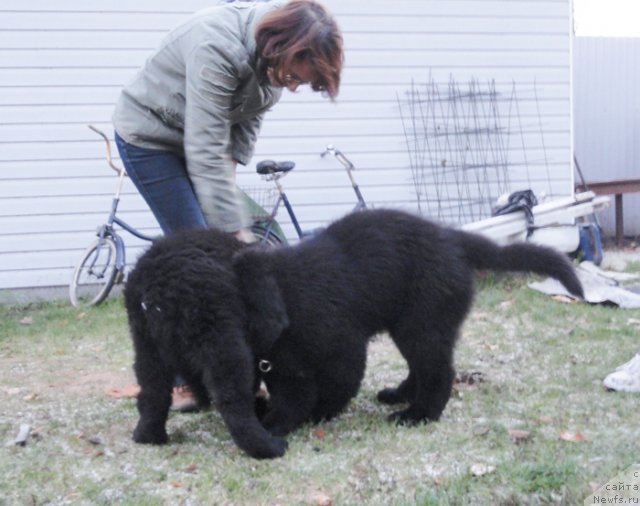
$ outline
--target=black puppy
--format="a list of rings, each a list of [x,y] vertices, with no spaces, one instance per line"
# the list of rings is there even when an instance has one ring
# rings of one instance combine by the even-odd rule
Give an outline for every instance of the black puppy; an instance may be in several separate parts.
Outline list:
[[[249,340],[271,395],[272,409],[261,422],[273,435],[285,435],[306,421],[328,419],[339,413],[357,392],[364,374],[368,338],[382,331],[387,331],[408,363],[408,377],[396,388],[379,391],[378,400],[387,403],[408,402],[407,408],[391,416],[400,423],[438,420],[448,401],[454,377],[453,354],[458,332],[473,301],[473,270],[528,271],[557,278],[574,295],[582,297],[582,288],[569,261],[556,250],[524,243],[501,247],[483,237],[440,226],[413,215],[394,210],[369,210],[350,215],[334,223],[318,235],[295,246],[269,250],[245,249],[237,253],[234,266],[239,279],[249,319]],[[226,297],[220,292],[220,302]]]
[[[133,435],[135,442],[161,444],[167,442],[166,422],[171,401],[171,392],[176,373],[183,376],[202,407],[213,400],[237,445],[254,458],[271,458],[284,454],[287,442],[269,434],[258,421],[254,410],[256,383],[254,371],[254,357],[246,340],[246,316],[243,302],[238,291],[238,283],[231,265],[231,257],[243,244],[227,234],[205,230],[193,230],[160,239],[142,256],[129,276],[125,290],[125,301],[135,352],[134,370],[141,388],[137,401],[140,418]]]

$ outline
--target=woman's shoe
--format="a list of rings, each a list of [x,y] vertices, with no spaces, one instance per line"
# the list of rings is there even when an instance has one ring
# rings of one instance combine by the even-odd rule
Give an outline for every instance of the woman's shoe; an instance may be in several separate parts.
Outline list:
[[[174,386],[172,393],[172,401],[171,410],[185,413],[198,411],[198,405],[193,394],[187,385]]]
[[[628,392],[640,392],[640,353],[637,353],[630,361],[620,366],[613,372],[608,375],[603,381],[604,386],[609,390]]]

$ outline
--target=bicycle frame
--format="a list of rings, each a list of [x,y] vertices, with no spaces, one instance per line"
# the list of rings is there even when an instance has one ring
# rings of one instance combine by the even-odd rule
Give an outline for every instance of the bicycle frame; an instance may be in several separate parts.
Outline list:
[[[296,215],[283,187],[279,180],[287,174],[287,172],[272,172],[263,178],[268,181],[273,181],[276,186],[279,196],[269,216],[264,222],[269,222],[264,229],[263,241],[267,237],[270,232],[280,205],[283,204],[298,236],[301,239],[313,235],[316,231],[306,231],[302,229]],[[357,198],[357,202],[352,211],[359,211],[367,208],[367,205],[356,181],[353,175],[355,167],[351,161],[339,150],[332,145],[328,145],[320,155],[323,157],[329,154],[334,155],[339,162],[344,166],[350,180],[352,187]]]
[[[118,225],[133,235],[141,239],[148,241],[154,240],[154,237],[150,236],[139,231],[127,223],[116,216],[120,198],[121,191],[126,173],[124,169],[119,169],[118,182],[117,180],[116,190],[112,202],[111,209],[106,226],[113,228],[114,223]]]
[[[274,211],[278,212],[276,211],[279,206],[281,202],[285,207],[294,227],[299,238],[302,238],[305,234],[300,225],[296,215],[283,187],[278,180],[284,175],[280,174],[273,174],[272,178],[277,188],[279,193],[279,197],[274,207]],[[273,214],[273,218],[275,218],[275,214]]]
[[[117,209],[119,201],[119,197],[114,197],[110,213],[106,223],[98,227],[97,234],[101,241],[100,247],[105,236],[111,237],[115,241],[117,251],[116,258],[116,267],[119,272],[123,272],[126,264],[126,257],[124,241],[118,234],[113,224],[115,224],[119,226],[136,237],[149,242],[153,241],[154,237],[145,234],[137,230],[127,223],[116,216]]]

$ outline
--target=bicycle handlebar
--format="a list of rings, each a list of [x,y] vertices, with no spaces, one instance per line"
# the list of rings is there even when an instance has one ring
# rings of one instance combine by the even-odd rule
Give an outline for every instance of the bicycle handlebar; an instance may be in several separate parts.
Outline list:
[[[336,157],[341,164],[348,170],[355,170],[355,166],[340,150],[336,148],[330,143],[321,154],[321,157],[325,157],[327,154],[331,154]]]
[[[104,132],[103,132],[93,125],[89,124],[88,127],[99,135],[104,139],[106,146],[106,158],[108,163],[110,167],[120,175],[124,173],[126,176],[126,172],[124,168],[119,167],[113,163],[111,153],[111,148],[110,141]]]

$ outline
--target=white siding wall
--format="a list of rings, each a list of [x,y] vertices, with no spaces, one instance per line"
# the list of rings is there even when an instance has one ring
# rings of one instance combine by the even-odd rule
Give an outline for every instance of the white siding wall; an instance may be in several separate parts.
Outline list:
[[[576,157],[587,181],[601,181],[640,178],[640,93],[638,84],[640,80],[640,38],[576,37],[574,45],[574,124]],[[640,193],[623,195],[625,235],[640,235]],[[600,215],[604,232],[611,237],[615,234],[614,205]]]
[[[519,105],[530,164],[536,180],[550,173],[553,180],[551,193],[567,195],[571,191],[570,72],[570,0],[325,0],[325,4],[335,13],[346,37],[346,68],[337,105],[307,91],[289,95],[268,115],[255,160],[264,158],[295,159],[298,169],[284,180],[304,226],[314,227],[346,212],[354,202],[347,179],[336,159],[320,159],[319,154],[329,142],[344,151],[359,169],[357,176],[367,200],[376,205],[417,207],[398,101],[413,83],[426,83],[428,77],[444,85],[452,78],[463,84],[473,77],[484,83],[494,79],[498,90],[508,96],[515,81],[519,88]],[[90,122],[109,132],[112,107],[119,92],[166,31],[192,12],[207,5],[207,0],[144,0],[87,2],[78,0],[3,0],[0,9],[0,289],[67,285],[72,267],[108,211],[115,180],[104,161],[101,141],[84,126]],[[151,232],[156,224],[142,201],[128,185],[121,206],[124,219]],[[261,184],[250,166],[239,173],[240,185]],[[524,184],[515,180],[515,190]],[[137,244],[127,236],[127,245]]]

